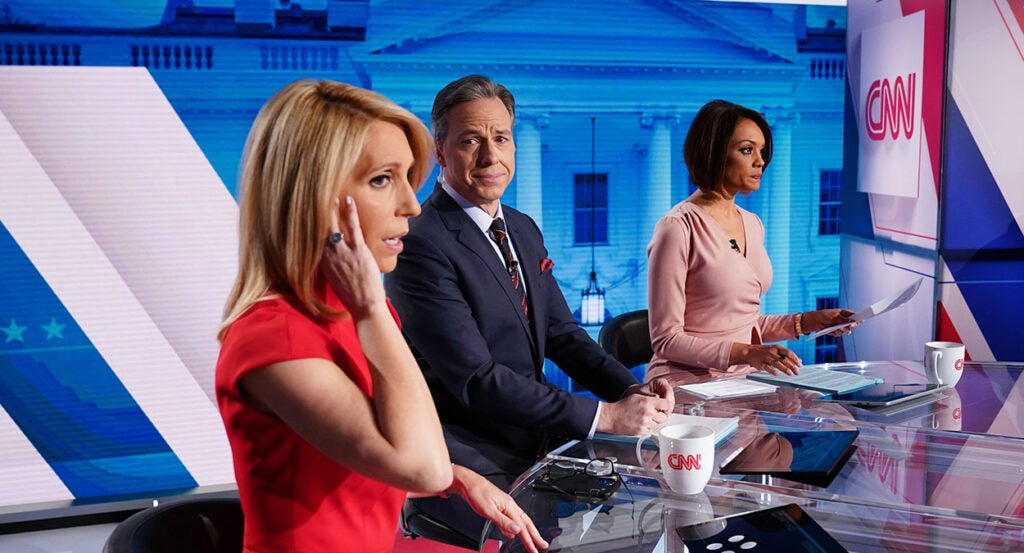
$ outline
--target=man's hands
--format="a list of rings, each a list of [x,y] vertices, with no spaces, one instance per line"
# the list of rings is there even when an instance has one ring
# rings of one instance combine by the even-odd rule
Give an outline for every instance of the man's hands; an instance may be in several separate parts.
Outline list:
[[[625,435],[642,435],[648,433],[665,421],[674,408],[675,401],[672,386],[664,379],[656,379],[641,386],[633,386],[626,391],[621,399],[613,403],[602,404],[597,427],[597,431],[610,434]]]

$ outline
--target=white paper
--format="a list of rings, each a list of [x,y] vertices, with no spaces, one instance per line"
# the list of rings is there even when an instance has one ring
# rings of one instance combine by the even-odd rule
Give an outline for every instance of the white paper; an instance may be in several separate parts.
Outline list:
[[[915,282],[894,294],[875,302],[869,306],[854,313],[850,318],[857,322],[862,322],[873,317],[900,307],[914,297],[923,281],[923,277],[919,277]],[[821,336],[852,325],[854,322],[850,322],[825,328],[808,335],[806,339],[811,340]]]
[[[728,398],[765,394],[774,392],[777,388],[773,385],[742,379],[733,378],[694,384],[681,385],[676,388],[705,399]]]
[[[723,437],[731,435],[734,430],[738,428],[739,416],[717,417],[671,413],[664,422],[660,424],[657,428],[675,424],[686,424],[707,426],[715,431],[716,437],[716,442],[721,441]],[[594,435],[603,440],[635,443],[639,435],[612,435],[598,432]]]

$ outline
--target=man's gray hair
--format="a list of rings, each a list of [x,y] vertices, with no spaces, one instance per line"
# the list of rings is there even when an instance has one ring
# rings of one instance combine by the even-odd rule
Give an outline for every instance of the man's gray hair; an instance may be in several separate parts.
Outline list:
[[[505,106],[513,123],[515,116],[515,100],[510,91],[502,85],[485,76],[479,75],[469,75],[453,81],[440,90],[436,96],[433,105],[431,115],[431,124],[434,135],[436,141],[441,142],[446,138],[448,124],[447,117],[450,110],[456,105],[479,99],[498,98]]]

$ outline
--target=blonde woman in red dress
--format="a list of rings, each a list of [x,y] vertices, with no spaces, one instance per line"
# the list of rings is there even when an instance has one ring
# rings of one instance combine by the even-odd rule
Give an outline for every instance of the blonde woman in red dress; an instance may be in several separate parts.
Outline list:
[[[518,535],[530,552],[546,546],[531,521],[509,496],[472,471],[450,464],[438,417],[424,379],[400,332],[395,313],[385,297],[380,274],[394,269],[410,217],[420,212],[414,193],[428,175],[432,141],[426,128],[414,115],[374,92],[334,82],[306,80],[291,84],[272,97],[258,114],[246,143],[241,180],[239,273],[228,300],[219,337],[222,344],[216,375],[217,398],[230,443],[245,520],[244,546],[246,552],[390,552],[393,546],[401,507],[408,495],[461,494],[480,514],[493,521],[508,536]]]

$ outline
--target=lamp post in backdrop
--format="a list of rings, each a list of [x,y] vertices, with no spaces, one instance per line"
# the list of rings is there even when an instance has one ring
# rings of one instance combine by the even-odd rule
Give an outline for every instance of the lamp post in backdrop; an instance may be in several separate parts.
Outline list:
[[[590,190],[590,207],[589,236],[591,252],[591,268],[588,287],[582,291],[580,318],[583,325],[602,325],[605,321],[605,291],[598,286],[596,271],[595,246],[596,238],[596,192],[597,182],[595,152],[596,146],[596,117],[591,117],[591,173],[587,180]]]

